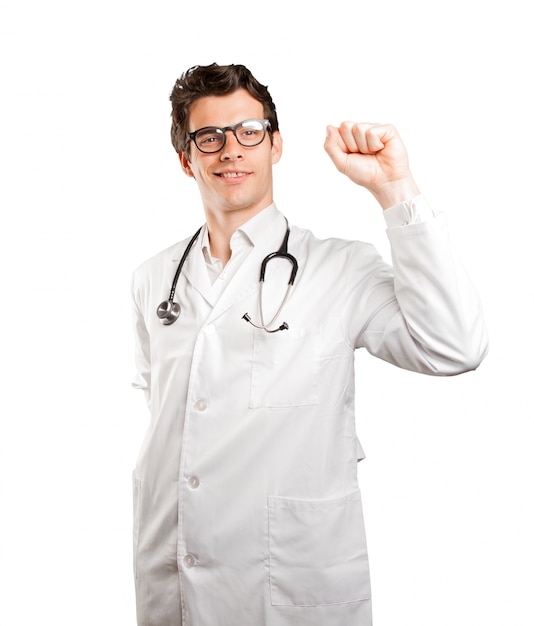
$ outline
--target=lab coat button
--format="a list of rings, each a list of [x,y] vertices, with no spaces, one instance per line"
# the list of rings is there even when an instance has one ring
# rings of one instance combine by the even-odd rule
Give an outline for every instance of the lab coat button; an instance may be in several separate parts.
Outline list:
[[[193,567],[196,563],[195,557],[192,554],[188,554],[184,557],[183,561],[185,568],[189,568]]]
[[[204,329],[204,333],[207,335],[211,335],[215,333],[215,326],[212,324],[207,324]]]
[[[200,486],[200,482],[199,478],[195,476],[191,476],[188,480],[188,484],[191,489],[196,489]]]
[[[206,401],[201,399],[196,402],[195,405],[194,404],[196,410],[201,412],[205,411],[207,407],[207,403]]]

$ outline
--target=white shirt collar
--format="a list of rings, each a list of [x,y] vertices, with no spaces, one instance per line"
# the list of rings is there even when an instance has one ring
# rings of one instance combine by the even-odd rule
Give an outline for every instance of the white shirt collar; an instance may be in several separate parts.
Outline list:
[[[251,247],[255,245],[274,222],[279,214],[277,206],[273,203],[251,218],[237,229],[233,234],[230,241],[230,247],[233,253],[238,249],[242,247]],[[201,234],[201,247],[207,264],[212,265],[217,264],[218,259],[212,257],[210,247],[208,230],[205,224]]]

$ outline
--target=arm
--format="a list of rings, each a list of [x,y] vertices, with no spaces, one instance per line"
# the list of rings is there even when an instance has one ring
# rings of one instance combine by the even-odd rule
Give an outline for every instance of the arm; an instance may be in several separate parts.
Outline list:
[[[360,294],[352,307],[366,306],[367,318],[363,326],[355,324],[351,331],[355,347],[364,347],[373,354],[406,369],[441,375],[452,375],[476,368],[487,352],[487,336],[478,297],[450,242],[445,215],[434,215],[421,196],[409,169],[406,150],[395,128],[389,125],[354,124],[346,122],[338,128],[329,127],[325,147],[337,168],[354,182],[368,189],[386,211],[393,263],[393,270],[377,259],[375,269],[368,273],[363,301]],[[416,219],[399,219],[403,214]]]
[[[135,357],[136,374],[132,383],[133,387],[144,391],[148,407],[150,408],[150,401],[151,397],[150,390],[151,376],[150,353],[150,338],[146,327],[144,318],[138,300],[139,293],[136,284],[136,278],[134,274],[132,281],[133,322],[134,333]]]

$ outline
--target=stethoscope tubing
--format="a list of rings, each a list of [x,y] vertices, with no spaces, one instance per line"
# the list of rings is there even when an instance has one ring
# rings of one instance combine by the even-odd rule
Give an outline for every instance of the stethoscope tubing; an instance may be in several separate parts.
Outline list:
[[[175,292],[179,276],[180,276],[183,266],[195,242],[201,233],[202,227],[200,227],[195,233],[190,240],[183,254],[174,277],[169,295],[168,301],[172,303],[174,299]]]
[[[298,269],[298,263],[295,257],[287,252],[290,229],[286,219],[286,232],[280,248],[276,251],[267,255],[263,260],[260,269],[260,318],[261,324],[255,324],[251,319],[248,313],[245,313],[242,318],[257,328],[272,333],[289,329],[288,323],[284,322],[278,327],[274,329],[270,328],[275,322],[282,310],[288,298],[294,283]],[[265,325],[263,310],[263,286],[268,263],[275,258],[283,258],[291,263],[292,268],[285,295],[277,311],[269,323]],[[201,226],[191,238],[181,258],[173,279],[168,299],[159,305],[156,312],[158,317],[164,325],[172,325],[179,317],[181,310],[179,303],[174,302],[174,298],[178,280],[185,262],[194,244],[202,231]]]

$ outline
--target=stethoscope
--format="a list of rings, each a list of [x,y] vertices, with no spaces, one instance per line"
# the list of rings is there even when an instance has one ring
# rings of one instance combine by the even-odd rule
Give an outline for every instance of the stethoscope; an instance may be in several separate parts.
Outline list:
[[[286,219],[286,232],[280,248],[275,252],[269,254],[263,259],[260,270],[260,324],[255,324],[251,319],[249,314],[245,313],[242,318],[257,328],[272,333],[289,329],[288,323],[284,322],[277,328],[269,328],[273,325],[280,314],[291,292],[298,269],[298,263],[295,257],[287,252],[290,229]],[[266,325],[263,313],[263,286],[268,263],[275,258],[280,258],[285,259],[291,263],[292,268],[285,295],[278,309],[270,321]],[[171,325],[177,320],[181,312],[181,307],[174,299],[177,283],[184,264],[195,242],[198,238],[203,227],[200,227],[190,240],[181,258],[173,280],[168,299],[160,304],[157,308],[157,316],[164,325]]]

